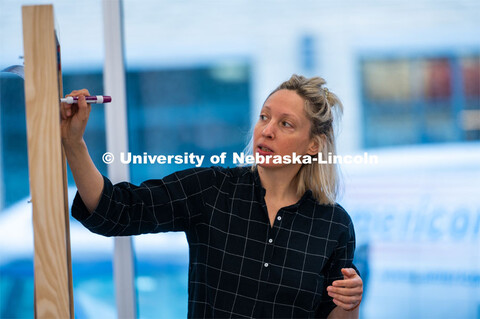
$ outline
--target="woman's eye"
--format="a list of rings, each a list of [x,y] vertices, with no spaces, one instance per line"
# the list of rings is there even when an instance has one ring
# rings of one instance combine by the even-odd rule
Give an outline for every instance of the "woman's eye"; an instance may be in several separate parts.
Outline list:
[[[289,127],[289,128],[293,127],[289,122],[283,121],[282,124],[284,127]]]
[[[261,114],[259,118],[261,119],[259,120],[263,120],[262,121],[267,119],[267,116],[262,114]]]

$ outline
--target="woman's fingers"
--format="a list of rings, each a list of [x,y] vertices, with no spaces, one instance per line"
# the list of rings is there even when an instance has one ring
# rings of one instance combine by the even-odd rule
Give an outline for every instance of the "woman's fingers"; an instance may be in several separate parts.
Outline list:
[[[88,119],[91,107],[91,104],[87,104],[86,101],[85,96],[83,95],[79,95],[77,103],[78,109],[78,113],[79,119],[83,121],[87,121]]]
[[[327,291],[329,296],[333,298],[333,302],[345,310],[350,310],[354,308],[361,302],[363,293],[363,282],[354,269],[350,268],[345,268],[341,270],[344,276],[344,280],[337,280],[332,283],[332,285],[327,287]]]
[[[332,286],[337,287],[344,287],[351,288],[364,285],[361,279],[358,275],[355,275],[355,277],[341,280],[337,280],[332,283]]]
[[[76,114],[80,107],[87,108],[85,109],[89,110],[89,107],[86,102],[83,102],[78,101],[77,103],[71,104],[65,103],[61,103],[61,109],[62,119],[65,119],[72,116]],[[82,89],[80,90],[74,90],[70,93],[64,96],[67,97],[77,97],[80,99],[81,96],[90,96],[90,92],[86,89]],[[88,119],[88,113],[84,112],[80,117],[84,120],[86,115]],[[85,101],[85,99],[81,100]]]
[[[348,288],[342,288],[346,290],[344,290],[340,293],[336,293],[329,291],[328,290],[328,295],[333,298],[333,302],[338,306],[339,306],[345,310],[350,310],[354,308],[361,302],[362,298],[362,294],[361,290]]]
[[[351,295],[345,295],[329,292],[328,291],[328,295],[331,297],[344,303],[349,303],[353,304],[361,301],[361,294]]]
[[[82,89],[80,90],[75,90],[70,93],[71,94],[65,95],[68,96],[77,97],[81,95],[88,96],[90,96],[90,94],[88,90],[86,89]]]
[[[65,119],[71,116],[71,105],[67,103],[61,103],[62,118],[63,117]]]
[[[345,303],[339,300],[335,299],[333,299],[333,302],[338,306],[342,308],[347,311],[354,309],[359,303],[360,302],[354,303]]]
[[[349,296],[357,295],[361,295],[363,292],[363,288],[360,286],[349,288],[337,287],[329,286],[328,288],[327,286],[327,291],[333,293]]]
[[[357,275],[356,271],[352,268],[342,268],[341,271],[344,276],[344,278],[351,278]]]
[[[64,120],[70,117],[75,114],[78,108],[78,106],[74,104],[62,103],[61,104],[61,108],[60,106],[62,118]]]

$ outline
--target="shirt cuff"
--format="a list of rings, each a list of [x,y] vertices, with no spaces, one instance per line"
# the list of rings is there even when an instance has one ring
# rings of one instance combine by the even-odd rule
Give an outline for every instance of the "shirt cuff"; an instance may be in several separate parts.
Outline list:
[[[73,201],[71,212],[72,216],[88,228],[94,226],[104,223],[106,214],[108,210],[112,196],[113,190],[113,186],[110,180],[106,177],[102,175],[104,180],[104,184],[102,192],[99,203],[95,209],[92,213],[89,212],[82,199],[77,190],[77,192]]]

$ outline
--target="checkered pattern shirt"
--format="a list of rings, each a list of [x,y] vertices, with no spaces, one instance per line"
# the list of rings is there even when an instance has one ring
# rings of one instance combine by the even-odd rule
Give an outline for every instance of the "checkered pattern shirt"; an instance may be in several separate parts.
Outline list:
[[[197,168],[180,171],[159,180],[149,180],[137,186],[125,182],[114,185],[104,177],[104,188],[98,207],[90,215],[78,194],[73,202],[72,215],[93,232],[107,236],[121,236],[172,231],[185,231],[189,246],[188,318],[325,318],[335,306],[325,289],[335,280],[343,278],[340,268],[351,267],[355,246],[355,236],[351,219],[341,206],[320,205],[312,196],[311,191],[307,191],[297,203],[279,210],[271,227],[264,198],[265,190],[261,185],[258,173],[248,167],[232,168],[213,167],[209,168]]]

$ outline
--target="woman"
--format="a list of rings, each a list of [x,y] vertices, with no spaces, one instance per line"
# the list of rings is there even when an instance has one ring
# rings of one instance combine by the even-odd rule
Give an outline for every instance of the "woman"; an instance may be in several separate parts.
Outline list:
[[[91,110],[84,97],[90,95],[86,89],[70,93],[79,98],[78,105],[62,105],[62,141],[78,190],[72,208],[72,215],[93,232],[108,236],[120,236],[169,231],[184,231],[188,240],[190,257],[188,318],[238,317],[253,318],[357,318],[362,294],[362,281],[353,268],[352,262],[355,244],[354,229],[350,218],[343,208],[335,203],[338,186],[336,170],[333,165],[265,163],[251,167],[224,168],[218,167],[189,169],[177,172],[160,180],[149,180],[137,186],[125,182],[114,185],[95,168],[82,136]],[[254,131],[251,149],[265,159],[271,155],[296,155],[316,157],[335,150],[333,129],[334,109],[342,107],[336,96],[323,87],[325,80],[294,75],[269,95],[263,106]]]

